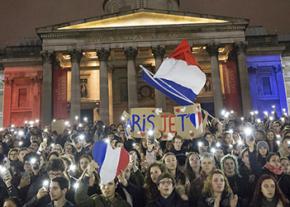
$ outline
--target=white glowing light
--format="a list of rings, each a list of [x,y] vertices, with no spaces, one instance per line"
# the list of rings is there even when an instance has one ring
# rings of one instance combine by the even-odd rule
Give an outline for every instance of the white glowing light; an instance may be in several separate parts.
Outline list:
[[[56,147],[55,146],[55,144],[53,143],[49,146],[52,148]]]
[[[16,126],[13,124],[12,123],[11,128],[14,128]]]
[[[65,126],[69,126],[70,124],[70,122],[69,121],[65,121],[64,124]]]
[[[4,131],[4,128],[0,128],[0,131]]]
[[[153,130],[148,130],[147,134],[150,136],[153,136],[154,132]]]
[[[229,148],[232,149],[233,147],[233,145],[231,144],[229,144]]]
[[[239,118],[242,120],[240,121],[244,121],[244,117]]]
[[[19,130],[18,132],[18,136],[21,136],[19,137],[24,136],[24,131],[23,130]]]
[[[231,134],[233,134],[234,130],[233,132],[233,129],[229,129],[228,132]]]
[[[110,139],[109,138],[105,138],[104,141],[105,143],[110,144]]]
[[[73,184],[73,187],[76,191],[79,187],[79,183],[77,182]]]
[[[282,116],[280,120],[283,122],[285,122],[285,118],[283,117]]]
[[[78,127],[83,127],[83,125],[84,124],[80,123],[79,122]]]
[[[5,167],[1,165],[0,166],[0,174],[5,174],[7,170],[6,167]]]
[[[244,144],[243,140],[239,139],[237,142],[237,144],[241,146],[242,145]]]
[[[285,114],[286,110],[284,107],[282,110]]]
[[[232,114],[234,114],[234,111],[232,110],[229,112]]]
[[[275,114],[275,111],[271,111],[271,114]]]
[[[35,123],[39,123],[39,119],[37,119],[36,118]]]
[[[79,138],[81,141],[85,140],[85,135],[84,134],[80,134],[79,137]]]
[[[47,138],[44,138],[43,141],[46,142],[47,142]]]
[[[272,105],[272,108],[275,109],[277,107],[274,105]]]
[[[84,122],[88,122],[88,118],[86,117],[84,117],[83,120]]]
[[[48,188],[49,186],[49,180],[44,180],[42,184],[42,185],[44,188]]]
[[[45,127],[44,132],[48,132],[48,129],[46,128]]]
[[[229,112],[226,112],[224,115],[225,118],[228,118],[230,114]]]
[[[211,153],[215,154],[216,153],[216,149],[215,148],[211,148],[210,152],[211,150]]]
[[[77,170],[77,166],[73,164],[72,163],[69,167],[69,171],[74,172]]]
[[[256,110],[255,112],[254,110],[255,115],[258,115],[259,113],[260,112]]]
[[[246,136],[250,136],[253,132],[253,129],[250,127],[245,127],[244,130],[244,132]]]
[[[53,119],[53,122],[56,122],[56,119]]]
[[[135,147],[136,147],[136,143],[133,143],[132,146]]]
[[[121,116],[121,120],[124,121],[125,121],[125,117],[123,116]]]
[[[35,164],[37,161],[38,160],[34,157],[33,156],[30,160],[30,164]]]
[[[282,143],[280,142],[282,141],[278,140],[276,141],[277,145],[280,145]]]
[[[75,117],[76,122],[79,118],[78,116],[75,116]]]
[[[29,121],[29,125],[33,126],[34,125],[34,121]]]
[[[25,122],[24,120],[24,124],[27,124],[28,123],[27,119]]]
[[[221,115],[224,116],[226,112],[227,111],[223,109],[221,112]]]
[[[18,145],[21,147],[23,145],[23,141],[19,141]]]
[[[261,119],[259,117],[256,121],[257,123],[261,123]]]
[[[127,126],[127,129],[130,129],[131,127],[131,125],[129,123]]]
[[[279,139],[281,139],[281,135],[277,134],[276,133],[276,138]]]
[[[198,147],[202,147],[203,145],[203,143],[202,142],[198,142]]]
[[[268,116],[268,111],[265,111],[263,112],[265,116]]]
[[[269,119],[271,121],[275,120],[274,119],[273,116],[270,116]]]
[[[252,110],[250,113],[251,116],[254,116],[254,112]]]
[[[217,148],[221,147],[221,143],[219,142],[217,142],[216,145]]]

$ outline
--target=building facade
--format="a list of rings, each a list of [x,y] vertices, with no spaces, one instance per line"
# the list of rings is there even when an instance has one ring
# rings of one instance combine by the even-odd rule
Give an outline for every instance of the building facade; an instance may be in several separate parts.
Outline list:
[[[277,35],[269,35],[261,28],[248,28],[248,19],[197,14],[190,12],[179,11],[179,0],[105,0],[103,6],[105,14],[101,16],[36,29],[41,40],[39,44],[10,47],[5,48],[0,59],[3,67],[4,85],[4,92],[3,123],[5,127],[11,124],[22,125],[25,120],[40,119],[42,124],[47,125],[54,119],[71,119],[86,117],[93,121],[101,120],[107,123],[118,122],[122,112],[133,107],[160,107],[167,111],[171,110],[174,103],[141,81],[139,65],[143,65],[155,72],[162,61],[176,46],[183,39],[187,39],[192,46],[192,52],[196,57],[202,69],[207,75],[207,82],[197,100],[206,110],[218,116],[223,108],[233,109],[240,114],[247,114],[252,110],[270,110],[272,104],[276,106],[278,113],[282,113],[283,109],[287,110],[287,102],[285,86],[289,81],[290,67],[287,49],[288,39],[280,41]]]

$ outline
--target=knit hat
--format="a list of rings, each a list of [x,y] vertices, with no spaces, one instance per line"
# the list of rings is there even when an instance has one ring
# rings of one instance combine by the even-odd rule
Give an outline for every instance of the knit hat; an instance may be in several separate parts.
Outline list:
[[[267,142],[263,141],[259,141],[257,144],[257,150],[258,150],[263,147],[264,148],[266,148],[269,153],[269,146]]]

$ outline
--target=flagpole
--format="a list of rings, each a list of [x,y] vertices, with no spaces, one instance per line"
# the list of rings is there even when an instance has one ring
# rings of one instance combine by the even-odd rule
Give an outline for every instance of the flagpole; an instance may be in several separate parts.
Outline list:
[[[219,124],[223,125],[223,123],[217,118],[212,115],[207,111],[205,109],[201,108],[202,111],[207,113],[208,115],[209,116],[213,119],[217,121]]]

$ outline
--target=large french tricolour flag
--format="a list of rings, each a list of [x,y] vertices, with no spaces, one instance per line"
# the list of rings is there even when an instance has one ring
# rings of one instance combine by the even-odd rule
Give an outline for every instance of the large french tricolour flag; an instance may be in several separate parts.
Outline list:
[[[127,151],[123,148],[119,148],[113,149],[110,144],[105,142],[106,141],[99,141],[94,144],[92,152],[94,160],[98,163],[99,167],[99,171],[100,179],[102,184],[105,184],[114,180],[116,176],[120,175],[123,170],[128,166],[129,160],[129,155]]]
[[[141,66],[142,70],[142,77],[144,81],[153,87],[159,90],[180,105],[190,105],[194,103],[194,101],[204,86],[206,82],[206,75],[202,71],[198,65],[196,60],[191,51],[190,46],[186,40],[182,40],[182,41],[170,56],[164,60],[155,75],[145,68],[146,67]]]

